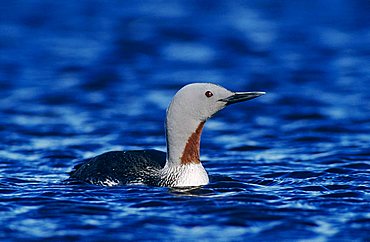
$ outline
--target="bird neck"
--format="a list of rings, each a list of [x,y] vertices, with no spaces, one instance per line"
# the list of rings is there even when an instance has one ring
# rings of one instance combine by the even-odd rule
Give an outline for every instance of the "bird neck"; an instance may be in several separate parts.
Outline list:
[[[166,122],[166,130],[167,152],[167,161],[168,165],[174,166],[183,165],[196,164],[200,164],[200,142],[201,136],[205,121],[198,121],[192,120],[178,119],[168,114]]]
[[[167,151],[167,159],[166,164],[161,173],[161,185],[173,187],[185,187],[205,185],[209,182],[208,174],[200,162],[200,139],[203,127],[205,122],[187,121],[178,121],[167,118],[166,125]]]

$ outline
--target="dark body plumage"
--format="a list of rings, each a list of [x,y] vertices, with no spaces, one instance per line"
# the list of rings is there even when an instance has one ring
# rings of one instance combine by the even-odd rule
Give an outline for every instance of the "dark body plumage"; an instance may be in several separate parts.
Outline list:
[[[139,183],[156,186],[160,184],[160,180],[159,171],[165,166],[166,160],[166,154],[167,153],[155,150],[138,150],[134,151],[115,151],[107,152],[87,160],[83,163],[75,166],[73,171],[70,173],[71,177],[82,181],[97,185],[102,185],[106,186]]]

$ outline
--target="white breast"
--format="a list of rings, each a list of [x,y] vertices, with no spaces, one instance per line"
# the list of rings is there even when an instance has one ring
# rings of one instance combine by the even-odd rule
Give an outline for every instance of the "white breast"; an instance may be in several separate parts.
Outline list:
[[[164,182],[168,184],[163,184],[164,186],[177,187],[186,187],[195,186],[208,185],[209,181],[208,175],[201,163],[197,164],[190,164],[182,165],[174,167],[170,167],[166,166],[161,172],[161,180],[166,181]]]

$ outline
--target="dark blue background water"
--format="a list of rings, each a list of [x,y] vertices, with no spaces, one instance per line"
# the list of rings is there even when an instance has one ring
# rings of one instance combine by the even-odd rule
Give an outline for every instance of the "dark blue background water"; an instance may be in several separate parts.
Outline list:
[[[0,240],[36,240],[45,239],[91,241],[134,239],[163,240],[206,240],[227,241],[258,240],[363,241],[370,240],[370,163],[370,2],[366,0],[257,1],[60,1],[20,0],[0,3]],[[207,123],[202,138],[201,158],[212,179],[210,184],[198,190],[188,192],[142,186],[102,187],[64,182],[73,166],[83,159],[111,150],[153,148],[165,151],[163,125],[165,109],[175,92],[186,83],[212,81],[235,91],[265,91],[269,94],[247,103],[228,107]]]

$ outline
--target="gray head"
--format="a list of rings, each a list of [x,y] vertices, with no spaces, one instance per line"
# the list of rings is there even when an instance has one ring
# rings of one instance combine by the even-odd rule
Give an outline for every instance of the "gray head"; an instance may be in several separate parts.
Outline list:
[[[178,91],[174,97],[169,107],[169,111],[173,112],[180,113],[185,117],[200,121],[205,121],[219,111],[228,105],[240,102],[249,100],[265,94],[265,92],[233,92],[226,89],[218,85],[210,83],[194,83],[185,86]]]

